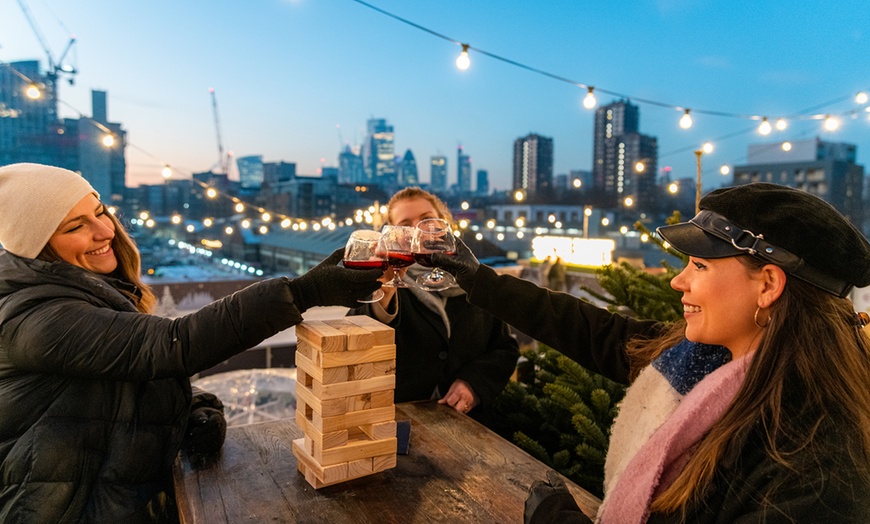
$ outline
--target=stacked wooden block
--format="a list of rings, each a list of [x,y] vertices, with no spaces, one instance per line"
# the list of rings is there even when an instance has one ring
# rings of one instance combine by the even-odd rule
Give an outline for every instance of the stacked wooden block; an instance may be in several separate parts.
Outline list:
[[[350,316],[340,319],[302,322],[296,326],[297,403],[296,420],[304,434],[303,438],[295,440],[292,447],[299,470],[315,489],[386,470],[395,466],[397,446],[394,397],[396,348],[393,329],[367,316]]]

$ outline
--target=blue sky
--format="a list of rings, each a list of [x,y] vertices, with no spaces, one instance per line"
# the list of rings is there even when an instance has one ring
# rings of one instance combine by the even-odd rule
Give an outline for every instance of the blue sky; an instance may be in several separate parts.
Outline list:
[[[427,183],[429,156],[439,153],[448,155],[450,183],[455,182],[455,150],[460,143],[471,157],[473,170],[488,169],[493,187],[506,190],[510,185],[513,140],[532,132],[554,138],[555,173],[591,168],[593,113],[580,105],[586,90],[471,52],[472,68],[461,72],[453,65],[459,46],[397,21],[351,0],[164,1],[122,2],[103,0],[28,0],[28,5],[56,57],[65,48],[69,31],[78,37],[73,58],[79,71],[75,85],[61,84],[62,115],[91,114],[90,89],[108,91],[110,121],[121,122],[128,132],[128,185],[160,182],[163,163],[173,165],[181,177],[210,168],[218,162],[217,143],[209,87],[216,89],[224,146],[239,156],[261,153],[266,161],[296,161],[300,174],[315,174],[321,165],[334,166],[341,143],[360,144],[368,117],[386,118],[395,128],[396,154],[412,149]],[[372,4],[451,38],[523,64],[588,85],[673,106],[743,115],[793,115],[840,97],[850,99],[811,112],[842,114],[858,107],[849,96],[870,88],[870,17],[863,1],[736,2],[732,0],[591,1],[447,0],[369,0]],[[822,131],[819,121],[791,121],[789,129],[765,138],[752,131],[758,123],[747,119],[696,114],[691,130],[678,128],[679,111],[639,102],[642,132],[659,138],[660,166],[671,166],[675,177],[695,176],[694,148],[711,139],[717,149],[704,159],[704,188],[719,186],[726,179],[718,174],[718,165],[745,163],[747,144],[813,138],[857,144],[859,164],[870,160],[870,113],[863,112],[834,133]],[[0,61],[46,58],[16,0],[0,0]],[[598,93],[599,104],[615,98]]]

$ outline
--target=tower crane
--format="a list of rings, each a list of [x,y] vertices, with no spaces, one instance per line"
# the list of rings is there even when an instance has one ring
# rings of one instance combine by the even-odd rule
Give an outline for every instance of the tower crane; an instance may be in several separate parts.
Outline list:
[[[53,84],[60,74],[64,74],[69,75],[68,81],[70,85],[74,85],[74,76],[77,72],[74,66],[64,63],[64,60],[76,41],[75,35],[70,35],[70,39],[59,59],[55,60],[43,35],[25,0],[17,0],[27,20],[45,53],[48,61],[47,75]]]
[[[221,128],[218,111],[215,89],[213,88],[208,88],[211,95],[214,120],[215,124],[219,157],[216,166],[220,166],[224,174],[228,174],[229,164],[229,154],[225,155],[221,132]]]

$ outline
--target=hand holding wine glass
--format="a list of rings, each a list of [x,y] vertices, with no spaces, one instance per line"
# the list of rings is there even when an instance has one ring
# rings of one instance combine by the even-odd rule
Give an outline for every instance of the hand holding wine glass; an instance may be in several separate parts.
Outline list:
[[[414,232],[414,228],[405,226],[386,225],[382,228],[379,249],[380,256],[385,256],[389,265],[394,271],[393,279],[383,284],[388,287],[405,288],[412,287],[401,280],[400,274],[394,270],[410,266],[414,261],[411,246]]]
[[[433,267],[432,254],[439,253],[453,256],[456,252],[456,241],[449,223],[445,219],[431,218],[420,221],[416,226],[412,243],[413,256],[416,262],[426,267]],[[447,289],[456,285],[455,277],[435,266],[430,272],[419,276],[416,280],[417,285],[421,288],[428,291],[439,291]]]
[[[346,244],[343,262],[344,267],[351,269],[376,269],[387,270],[387,262],[385,258],[379,255],[378,247],[381,236],[379,232],[371,230],[357,230],[352,233]],[[367,297],[357,300],[363,303],[370,303],[380,301],[384,296],[384,292],[379,289]]]

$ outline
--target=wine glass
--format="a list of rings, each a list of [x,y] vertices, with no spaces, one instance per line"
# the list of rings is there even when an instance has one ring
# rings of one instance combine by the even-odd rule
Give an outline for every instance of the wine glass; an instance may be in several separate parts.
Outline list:
[[[382,229],[379,247],[379,252],[381,256],[385,255],[388,263],[394,270],[394,275],[391,280],[382,285],[386,286],[400,288],[407,288],[412,286],[402,281],[400,275],[395,270],[404,267],[411,265],[414,261],[413,255],[411,249],[411,244],[415,228],[406,226],[385,225]]]
[[[351,269],[382,269],[384,272],[387,268],[387,262],[384,257],[379,255],[378,246],[381,236],[379,232],[371,230],[358,230],[352,232],[346,244],[343,260],[344,267]],[[381,289],[377,289],[367,297],[358,300],[359,302],[366,303],[378,302],[384,297],[384,293]]]
[[[426,267],[433,267],[431,258],[433,253],[441,253],[454,256],[456,252],[456,241],[448,221],[438,218],[431,218],[420,221],[416,226],[412,243],[412,250],[414,259],[417,263]],[[456,285],[455,278],[450,274],[435,266],[430,272],[419,276],[416,280],[417,285],[421,288],[428,291],[439,291],[447,289]]]

